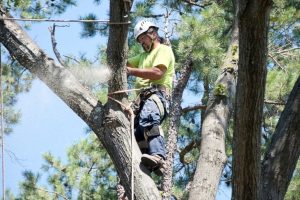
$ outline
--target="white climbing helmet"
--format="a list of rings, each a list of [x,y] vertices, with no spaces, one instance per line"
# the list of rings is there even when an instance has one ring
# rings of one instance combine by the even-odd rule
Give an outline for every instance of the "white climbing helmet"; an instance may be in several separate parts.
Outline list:
[[[134,29],[134,36],[136,40],[137,40],[137,39],[141,34],[146,32],[148,31],[150,27],[156,27],[154,28],[158,29],[158,25],[157,27],[152,21],[145,19],[140,21],[136,24],[136,25]]]

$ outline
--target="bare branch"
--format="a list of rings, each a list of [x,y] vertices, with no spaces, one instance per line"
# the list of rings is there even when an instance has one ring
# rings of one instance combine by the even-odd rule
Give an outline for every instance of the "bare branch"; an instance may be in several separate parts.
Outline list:
[[[196,110],[200,109],[201,110],[205,110],[207,106],[206,105],[202,105],[198,104],[200,105],[189,106],[185,108],[184,107],[181,111],[182,114],[185,113]]]
[[[69,59],[73,60],[78,63],[80,63],[77,59],[69,56],[64,55],[64,57],[65,57]]]
[[[185,158],[185,155],[193,149],[197,147],[195,140],[194,140],[189,144],[181,151],[179,155],[180,155],[180,159],[181,163],[186,164],[188,164],[192,161],[185,161],[184,156]]]
[[[93,162],[91,166],[88,171],[88,174],[90,174],[90,172],[91,172],[93,168],[96,163],[97,162]]]
[[[55,29],[56,25],[54,23],[52,27],[49,27],[49,30],[51,34],[51,39],[53,51],[54,51],[55,55],[57,58],[59,62],[62,66],[66,66],[64,62],[61,57],[61,56],[56,47],[57,45],[57,43],[55,37]]]
[[[279,66],[282,70],[286,71],[284,67],[280,64],[272,54],[268,53],[268,56]]]
[[[286,102],[282,101],[276,101],[268,100],[264,100],[264,103],[267,104],[281,105],[286,105]]]
[[[66,200],[71,200],[69,198],[59,193],[54,191],[50,191],[42,188],[37,187],[33,187],[31,188],[35,189],[45,192],[54,194],[59,196]]]
[[[164,14],[160,14],[154,15],[156,14],[152,14],[150,15],[143,15],[144,18],[157,18],[164,17]]]
[[[14,152],[8,149],[5,149],[5,151],[12,161],[16,161],[16,163],[18,163],[22,168],[26,168],[21,162],[25,160],[23,159],[18,158]]]
[[[275,52],[279,54],[282,53],[288,52],[298,49],[300,49],[300,47],[294,47],[296,48],[285,49],[277,52]]]
[[[212,3],[208,3],[208,2],[202,4],[198,4],[194,1],[192,0],[185,0],[183,1],[193,6],[196,6],[201,8],[205,8],[207,6],[212,5]]]
[[[171,13],[171,11],[170,13],[167,7],[166,9],[166,13],[164,15],[164,25],[165,39],[166,39],[165,44],[169,46],[171,46],[170,39],[169,39],[171,35],[170,35],[168,30],[169,26],[169,17]]]

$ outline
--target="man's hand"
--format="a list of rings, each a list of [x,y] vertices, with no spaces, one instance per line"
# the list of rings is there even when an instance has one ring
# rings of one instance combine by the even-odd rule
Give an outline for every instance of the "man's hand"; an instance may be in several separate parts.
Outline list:
[[[131,74],[132,68],[127,66],[126,69],[127,74],[128,76],[131,75],[133,74]]]
[[[158,66],[148,69],[143,69],[128,67],[128,66],[126,67],[127,71],[127,75],[130,75],[139,77],[144,79],[157,80],[161,79],[165,73],[167,69],[164,65],[158,65]]]

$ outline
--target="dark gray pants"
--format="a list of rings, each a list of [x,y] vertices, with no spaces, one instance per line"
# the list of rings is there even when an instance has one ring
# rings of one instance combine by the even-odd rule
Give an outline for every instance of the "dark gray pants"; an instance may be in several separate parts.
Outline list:
[[[165,117],[166,116],[160,116],[160,112],[158,107],[156,103],[151,98],[145,100],[141,102],[141,108],[139,113],[140,114],[136,116],[135,123],[135,135],[137,142],[144,141],[145,139],[144,135],[145,129],[149,130],[154,126],[159,126],[163,121]],[[152,136],[148,137],[147,141],[148,145],[148,149],[144,150],[143,154],[144,153],[146,153],[152,155],[160,155],[164,158],[166,158],[166,153],[164,141],[164,139],[158,132],[157,136]],[[164,114],[165,113],[166,113],[168,106],[169,106],[164,94],[160,92],[157,92],[157,94],[160,99],[163,103],[165,110]]]

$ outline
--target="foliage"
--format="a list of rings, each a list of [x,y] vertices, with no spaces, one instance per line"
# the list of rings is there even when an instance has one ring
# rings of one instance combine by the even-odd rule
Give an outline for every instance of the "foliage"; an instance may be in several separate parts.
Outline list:
[[[31,87],[32,81],[34,77],[25,70],[14,60],[8,57],[3,60],[2,64],[1,62],[2,72],[3,105],[4,111],[4,131],[7,135],[13,131],[12,127],[19,122],[21,114],[17,111],[16,111],[14,107],[17,102],[17,98],[20,93],[24,92],[28,92]],[[1,53],[2,59],[8,53],[4,50]]]
[[[14,200],[31,199],[54,199],[61,196],[64,199],[112,199],[116,199],[116,185],[117,183],[116,172],[108,155],[104,149],[97,140],[95,134],[91,134],[87,138],[72,146],[68,150],[67,160],[65,165],[61,159],[56,158],[50,153],[45,153],[44,156],[45,163],[42,167],[44,174],[47,174],[47,180],[48,186],[42,187],[40,181],[42,175],[26,171],[24,175],[25,180],[21,183],[20,194]]]
[[[226,88],[224,84],[219,84],[215,86],[214,93],[215,96],[228,96]]]
[[[290,184],[287,192],[285,198],[285,200],[295,200],[300,199],[300,168],[300,161],[299,159],[295,170],[295,171],[294,175]]]
[[[192,58],[196,70],[192,76],[197,80],[189,83],[188,88],[197,93],[199,93],[199,85],[194,83],[196,82],[201,83],[201,81],[206,81],[209,86],[208,90],[211,90],[219,72],[224,55],[225,49],[225,45],[228,37],[225,33],[231,21],[226,21],[226,14],[223,7],[216,4],[212,4],[198,14],[193,13],[182,16],[182,23],[177,26],[178,34],[180,38],[176,47],[176,53],[178,56],[178,62],[183,63],[186,58]],[[195,89],[196,86],[198,89]]]
[[[7,0],[2,4],[6,7],[5,8],[13,12],[23,18],[43,18],[48,17],[52,15],[62,14],[66,10],[68,6],[74,6],[76,5],[76,1],[72,0],[50,0],[42,1],[20,0]]]
[[[23,174],[23,175],[26,180],[20,184],[21,186],[21,190],[20,197],[18,197],[14,200],[31,200],[38,199],[45,200],[50,199],[50,197],[48,193],[44,191],[44,189],[38,187],[38,182],[40,178],[40,174],[35,174],[29,171],[25,171]]]
[[[174,30],[171,43],[176,57],[176,66],[179,70],[188,58],[192,58],[195,69],[189,81],[187,89],[197,94],[201,93],[202,99],[197,102],[207,103],[208,93],[215,87],[216,95],[224,94],[224,87],[221,85],[213,86],[220,69],[228,45],[233,19],[233,7],[230,1],[224,1],[219,4],[202,1],[206,6],[200,7],[174,0],[170,1],[163,1],[149,0],[135,2],[131,16],[131,21],[129,37],[129,58],[142,50],[132,37],[133,24],[142,17],[153,17],[157,22],[161,22],[166,7],[176,13],[171,16],[173,22],[170,30]],[[20,200],[23,194],[36,199],[52,199],[58,194],[74,199],[116,199],[116,173],[109,158],[94,136],[90,137],[71,147],[68,152],[68,159],[66,163],[48,153],[44,155],[45,163],[43,167],[44,173],[48,175],[48,187],[39,187],[40,174],[25,172],[25,180],[21,185]],[[299,2],[276,0],[270,18],[268,71],[267,84],[265,95],[266,100],[286,103],[289,93],[300,73],[299,50],[300,33],[299,22]],[[196,147],[185,156],[186,163],[181,163],[178,151],[175,155],[174,172],[174,183],[173,192],[176,197],[186,199],[186,188],[192,179],[200,151]],[[51,1],[47,1],[45,10],[39,8],[39,3],[29,4],[29,1],[18,1],[6,2],[7,8],[12,9],[21,8],[20,16],[43,17],[63,12],[70,5],[76,5],[75,1]],[[198,110],[182,115],[177,146],[180,151],[192,142],[199,142],[201,138],[201,114]],[[275,104],[264,104],[263,139],[263,153],[266,148],[273,134],[283,106]],[[223,179],[230,187],[232,151],[231,147],[233,123],[231,120],[229,129],[226,139],[226,152],[229,158],[223,174]],[[83,24],[82,37],[93,37],[99,34],[107,36],[108,26],[94,23]],[[296,195],[299,190],[299,162],[286,199],[300,198]],[[91,87],[104,104],[106,101],[106,87]],[[90,68],[93,62],[82,59],[78,65],[83,68]],[[80,19],[97,19],[97,14],[89,13]],[[100,0],[93,1],[98,5]],[[100,51],[105,52],[105,46]],[[55,6],[62,2],[60,6]],[[163,7],[158,9],[158,5]],[[71,63],[74,61],[66,60]]]
[[[300,16],[299,4],[295,2],[276,0],[274,5],[274,9],[272,10],[270,18],[269,41],[269,50],[268,71],[265,98],[266,100],[281,103],[285,103],[292,88],[300,73],[300,56],[299,45],[300,38],[297,32],[299,28],[299,23],[298,23]],[[264,107],[263,136],[263,153],[269,143],[281,113],[283,109],[283,105],[273,104],[265,104]]]

